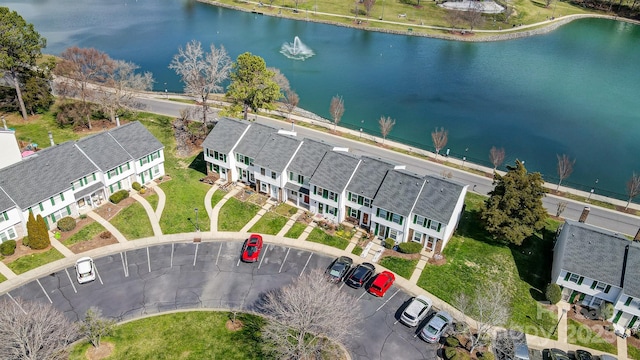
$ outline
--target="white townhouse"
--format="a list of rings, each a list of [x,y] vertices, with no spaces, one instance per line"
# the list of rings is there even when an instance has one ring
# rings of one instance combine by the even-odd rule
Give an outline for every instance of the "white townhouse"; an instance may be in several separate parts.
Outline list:
[[[235,156],[237,175],[237,180],[251,186],[255,185],[255,178],[256,168],[254,165],[255,158],[259,155],[262,148],[272,135],[277,132],[277,129],[257,123],[252,123],[241,138],[238,144],[233,151]]]
[[[309,209],[310,203],[310,180],[315,171],[327,152],[331,151],[332,147],[324,142],[311,139],[305,138],[293,159],[289,164],[286,169],[288,175],[285,186],[286,191],[284,201],[289,201],[293,203],[297,206]]]
[[[632,241],[614,232],[576,221],[567,220],[558,233],[554,247],[552,273],[551,282],[560,285],[562,289],[563,298],[571,303],[577,302],[586,307],[598,309],[608,302],[613,304],[615,311],[610,321],[623,328],[637,328],[640,324],[637,320],[640,315],[640,244],[636,241]]]
[[[207,165],[207,171],[217,173],[220,178],[228,182],[233,182],[238,180],[238,169],[233,151],[249,127],[249,123],[227,118],[221,118],[216,124],[214,128],[207,136],[202,145],[204,149],[204,158]]]
[[[380,159],[364,156],[362,156],[360,165],[346,189],[345,212],[347,220],[369,230],[371,223],[371,219],[373,212],[373,200],[388,171],[393,170],[395,166]]]
[[[309,208],[311,212],[318,214],[331,221],[337,223],[344,221],[345,217],[345,191],[357,168],[360,163],[360,159],[354,155],[341,151],[329,151],[324,156],[309,181],[310,191],[310,204]]]
[[[0,168],[5,167],[20,161],[22,157],[15,134],[15,131],[7,128],[0,128]]]
[[[77,217],[80,212],[100,205],[112,193],[120,189],[130,189],[133,182],[142,180],[145,173],[153,176],[143,181],[146,183],[164,174],[164,165],[163,146],[144,126],[135,122],[76,141],[70,141],[41,150],[17,163],[0,169],[0,217],[5,220],[0,221],[0,239],[4,240],[24,236],[26,232],[26,224],[30,210],[35,216],[41,215],[50,229],[61,218],[67,216]],[[146,157],[150,160],[138,169],[135,163]]]
[[[254,160],[256,188],[259,192],[268,194],[272,198],[278,201],[284,201],[285,195],[285,191],[284,187],[287,180],[287,175],[285,170],[302,144],[302,141],[296,139],[282,134],[274,133],[269,138],[260,151]]]

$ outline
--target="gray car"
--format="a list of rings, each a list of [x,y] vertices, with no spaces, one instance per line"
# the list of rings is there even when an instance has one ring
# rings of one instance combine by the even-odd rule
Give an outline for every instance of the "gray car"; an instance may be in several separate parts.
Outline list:
[[[420,296],[415,297],[412,301],[402,313],[400,319],[401,322],[411,327],[417,326],[428,314],[432,306],[432,300],[427,297],[423,295],[418,295]]]
[[[453,319],[451,315],[444,311],[440,311],[434,315],[420,333],[420,337],[427,342],[434,343],[438,342],[440,338],[447,328],[453,323]]]

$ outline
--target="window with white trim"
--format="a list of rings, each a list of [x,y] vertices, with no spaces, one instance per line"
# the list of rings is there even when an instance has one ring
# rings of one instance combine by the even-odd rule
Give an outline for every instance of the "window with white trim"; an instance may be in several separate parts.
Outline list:
[[[335,216],[337,213],[337,208],[329,206],[326,206],[327,210],[326,212],[330,214]]]
[[[577,274],[571,274],[568,280],[569,281],[575,283],[577,283],[579,279],[579,275]]]
[[[8,215],[7,211],[0,213],[0,223],[1,223],[8,220]]]
[[[601,282],[597,282],[595,289],[599,291],[603,291],[606,289],[606,285],[608,284]]]
[[[2,232],[0,232],[0,242],[1,242],[14,239],[18,236],[17,235],[13,227],[10,228]]]
[[[382,218],[387,219],[388,214],[386,210],[380,208],[379,210],[378,208],[378,217]]]
[[[357,218],[358,216],[358,211],[356,209],[352,208],[350,208],[350,217]]]
[[[440,227],[440,224],[439,223],[435,221],[431,221],[430,224],[430,229],[438,231]]]
[[[372,208],[370,207],[372,207],[372,203],[370,199],[365,197],[364,199],[363,197],[363,202],[362,204],[366,207]]]
[[[260,172],[262,176],[266,176],[266,169],[261,167],[260,170]]]
[[[240,163],[244,163],[245,159],[244,155],[240,154],[236,154],[237,161]]]
[[[261,192],[267,192],[267,184],[263,182],[260,183]]]
[[[277,173],[273,171],[271,171],[271,178],[275,180],[277,176]]]
[[[152,168],[154,176],[159,174],[160,172],[159,165],[157,165]]]
[[[393,229],[389,229],[389,235],[388,237],[394,240],[397,240],[398,236],[398,231]]]
[[[419,232],[416,231],[415,230],[412,238],[411,241],[419,243],[422,243],[422,236],[423,234]]]
[[[391,221],[398,224],[402,225],[402,216],[394,213],[392,216]]]

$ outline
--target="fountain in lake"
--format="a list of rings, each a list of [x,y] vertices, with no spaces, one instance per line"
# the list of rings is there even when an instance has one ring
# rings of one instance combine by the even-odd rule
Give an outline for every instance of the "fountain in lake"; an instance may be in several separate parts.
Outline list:
[[[296,35],[293,42],[285,42],[282,46],[280,52],[287,57],[291,59],[298,60],[304,60],[316,54],[300,40]]]

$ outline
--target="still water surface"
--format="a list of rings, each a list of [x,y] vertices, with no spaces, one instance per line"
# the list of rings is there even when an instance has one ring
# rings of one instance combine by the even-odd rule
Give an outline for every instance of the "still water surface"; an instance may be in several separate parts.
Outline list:
[[[430,132],[437,126],[448,129],[450,154],[487,165],[490,146],[505,147],[508,163],[517,158],[524,160],[529,170],[542,172],[548,181],[556,181],[556,155],[565,153],[576,159],[575,170],[566,183],[587,190],[595,186],[596,192],[624,198],[625,184],[633,171],[640,172],[640,70],[640,26],[613,21],[594,19],[576,21],[549,34],[524,39],[490,43],[469,43],[369,32],[302,21],[294,21],[229,10],[188,1],[163,0],[113,1],[89,0],[43,0],[9,1],[3,4],[25,16],[48,41],[46,52],[58,54],[69,46],[94,47],[106,52],[113,58],[132,61],[154,74],[156,90],[181,91],[181,85],[168,66],[177,49],[193,39],[225,47],[232,59],[246,51],[264,57],[268,66],[280,68],[300,97],[300,106],[329,119],[329,102],[335,94],[343,95],[346,110],[341,125],[378,135],[377,121],[382,114],[396,119],[397,123],[389,137],[425,149],[432,149]],[[296,35],[317,54],[303,62],[289,59],[279,53],[282,43],[292,41]]]

